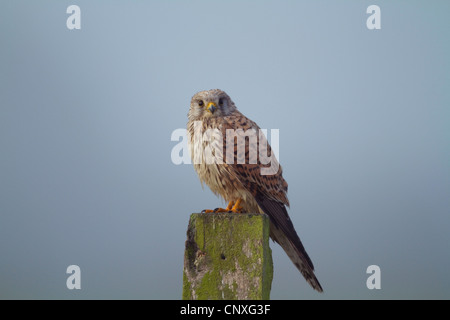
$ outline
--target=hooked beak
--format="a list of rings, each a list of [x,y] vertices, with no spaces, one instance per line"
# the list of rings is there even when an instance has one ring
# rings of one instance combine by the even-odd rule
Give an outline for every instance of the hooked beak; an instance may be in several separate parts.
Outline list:
[[[207,106],[207,110],[211,112],[211,113],[215,113],[214,112],[217,108],[216,104],[213,102],[209,102]]]

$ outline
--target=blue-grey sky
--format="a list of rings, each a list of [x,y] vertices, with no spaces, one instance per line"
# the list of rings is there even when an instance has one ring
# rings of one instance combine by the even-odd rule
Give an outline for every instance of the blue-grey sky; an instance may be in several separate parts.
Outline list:
[[[172,131],[186,126],[189,100],[196,91],[215,88],[225,90],[244,114],[266,129],[280,129],[280,158],[289,187],[290,216],[314,263],[325,293],[320,295],[310,288],[279,246],[271,242],[274,261],[273,299],[381,299],[450,298],[450,211],[450,64],[450,3],[446,1],[369,1],[1,1],[0,12],[0,298],[41,299],[104,298],[181,299],[183,253],[189,214],[224,204],[205,187],[204,191],[191,165],[174,165],[171,160]],[[366,8],[373,3],[381,7],[381,30],[366,29]],[[66,267],[73,264],[81,266],[81,290],[66,289]],[[366,289],[366,267],[375,264],[381,267],[381,290]],[[81,9],[81,30],[66,29],[67,8],[76,3]]]

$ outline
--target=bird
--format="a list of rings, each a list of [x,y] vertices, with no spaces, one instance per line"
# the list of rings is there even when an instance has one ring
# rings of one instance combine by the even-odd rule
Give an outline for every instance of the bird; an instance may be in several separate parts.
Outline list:
[[[303,245],[285,208],[290,206],[287,195],[288,185],[282,175],[282,169],[264,135],[258,134],[260,127],[253,121],[242,114],[226,92],[219,89],[214,89],[197,92],[191,99],[188,115],[187,131],[189,147],[193,166],[198,175],[202,185],[206,184],[214,194],[224,199],[228,204],[226,208],[207,209],[202,212],[209,213],[225,212],[236,213],[264,213],[269,217],[270,225],[270,236],[272,240],[280,245],[311,287],[319,292],[324,292],[314,272],[314,266]],[[271,162],[261,156],[265,151]]]

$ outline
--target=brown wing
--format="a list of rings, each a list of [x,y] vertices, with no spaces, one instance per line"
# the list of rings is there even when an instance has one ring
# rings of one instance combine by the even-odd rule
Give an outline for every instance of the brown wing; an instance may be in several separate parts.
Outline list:
[[[314,274],[314,267],[297,234],[286,209],[285,205],[289,206],[287,195],[288,186],[282,175],[282,169],[273,155],[270,146],[259,134],[260,127],[236,110],[235,115],[225,117],[222,126],[222,133],[225,138],[223,151],[225,164],[229,169],[242,184],[246,190],[252,194],[262,211],[269,216],[271,223],[271,236],[273,240],[280,244],[310,285],[319,292],[323,291],[321,286]],[[240,134],[244,134],[245,140],[245,146],[238,144],[238,138],[233,138],[234,145],[231,152],[227,145],[227,129],[236,132],[241,129]],[[262,174],[262,170],[272,167],[274,161],[278,164],[272,174]],[[252,142],[251,129],[256,131],[257,139]],[[253,157],[257,155],[256,161]],[[244,140],[242,136],[240,142]],[[272,162],[268,161],[268,157]]]
[[[282,176],[282,169],[274,155],[272,158],[272,151],[264,136],[260,143],[259,125],[244,116],[237,110],[233,116],[224,117],[224,122],[222,126],[222,133],[225,140],[223,144],[224,151],[223,151],[225,163],[231,166],[243,184],[248,186],[251,190],[252,194],[256,197],[256,191],[260,192],[265,196],[289,206],[289,202],[286,195],[288,187],[287,183]],[[235,138],[231,150],[227,150],[227,130],[237,131],[241,129],[240,133],[235,134],[237,135],[244,134],[245,138],[240,140],[245,142],[245,145],[238,144],[240,138]],[[252,137],[251,129],[254,133],[254,143],[252,143]],[[259,155],[264,155],[262,159]],[[229,162],[229,155],[231,158]],[[268,172],[272,174],[265,174]]]

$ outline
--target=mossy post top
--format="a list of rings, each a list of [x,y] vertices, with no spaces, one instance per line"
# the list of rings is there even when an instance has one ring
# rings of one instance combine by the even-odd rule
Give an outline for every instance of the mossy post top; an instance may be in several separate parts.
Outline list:
[[[203,300],[208,299],[225,299],[229,300],[240,299],[269,299],[273,272],[271,250],[269,246],[269,219],[267,215],[252,213],[247,214],[225,213],[193,213],[190,218],[187,233],[186,247],[184,259],[183,286],[183,299]]]

